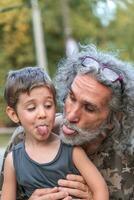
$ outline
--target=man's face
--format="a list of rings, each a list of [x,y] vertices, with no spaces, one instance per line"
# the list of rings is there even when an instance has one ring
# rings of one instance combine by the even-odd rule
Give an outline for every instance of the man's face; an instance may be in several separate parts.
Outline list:
[[[72,83],[70,91],[66,99],[65,103],[64,114],[64,119],[65,117],[63,124],[61,128],[61,138],[64,142],[74,144],[82,144],[90,141],[94,138],[98,136],[106,124],[106,120],[108,116],[109,112],[109,108],[108,104],[111,99],[112,93],[110,89],[95,80],[92,76],[88,75],[77,75]]]

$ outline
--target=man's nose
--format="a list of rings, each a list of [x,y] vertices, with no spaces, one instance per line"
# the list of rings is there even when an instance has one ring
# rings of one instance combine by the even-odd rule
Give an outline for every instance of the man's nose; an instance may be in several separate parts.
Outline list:
[[[80,112],[81,112],[79,107],[76,105],[72,107],[69,112],[66,113],[66,116],[69,122],[74,123],[78,123],[80,119]]]

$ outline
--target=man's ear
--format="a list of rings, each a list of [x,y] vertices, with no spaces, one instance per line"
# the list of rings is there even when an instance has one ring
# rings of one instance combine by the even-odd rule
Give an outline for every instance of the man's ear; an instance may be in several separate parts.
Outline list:
[[[19,119],[16,112],[12,107],[8,106],[7,105],[6,112],[7,114],[10,119],[15,123],[19,123]]]

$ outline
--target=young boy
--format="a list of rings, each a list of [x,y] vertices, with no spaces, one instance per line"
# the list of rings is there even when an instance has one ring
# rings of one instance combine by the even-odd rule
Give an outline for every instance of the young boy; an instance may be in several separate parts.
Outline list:
[[[28,67],[23,69],[9,72],[5,88],[5,97],[7,104],[6,111],[9,117],[13,122],[21,124],[24,128],[25,132],[25,140],[15,146],[12,151],[6,157],[4,169],[4,180],[2,190],[2,195],[1,200],[16,200],[17,185],[23,194],[23,199],[28,199],[36,188],[52,188],[57,186],[58,179],[65,178],[68,173],[80,174],[83,176],[93,195],[93,200],[101,200],[99,199],[107,200],[109,199],[108,190],[105,182],[100,173],[88,158],[81,147],[74,147],[64,144],[52,131],[54,124],[56,108],[56,96],[55,89],[48,75],[40,67]]]

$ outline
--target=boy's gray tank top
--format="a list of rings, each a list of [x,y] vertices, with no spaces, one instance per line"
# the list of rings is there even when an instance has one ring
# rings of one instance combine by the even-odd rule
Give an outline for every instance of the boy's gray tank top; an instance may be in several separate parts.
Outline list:
[[[18,184],[20,189],[24,196],[24,199],[28,199],[36,188],[51,188],[59,185],[57,183],[59,179],[65,179],[66,175],[70,173],[77,174],[79,174],[78,170],[75,167],[72,160],[72,155],[73,147],[70,145],[65,144],[61,142],[60,147],[56,156],[51,162],[43,164],[40,164],[32,160],[28,155],[25,150],[24,143],[20,142],[22,143],[17,144],[13,149],[13,159],[14,167],[16,172],[17,184]]]

